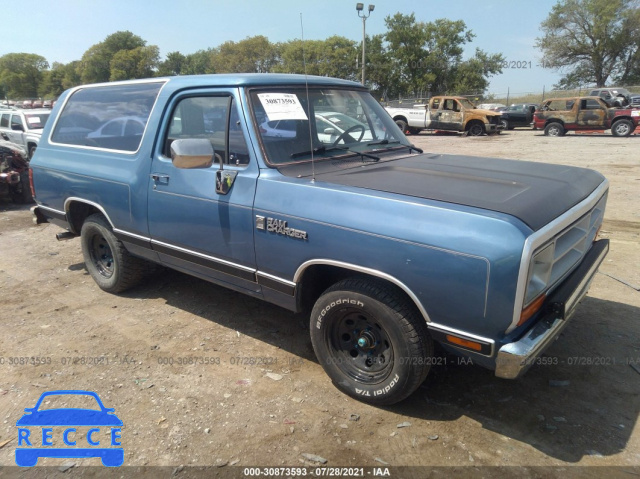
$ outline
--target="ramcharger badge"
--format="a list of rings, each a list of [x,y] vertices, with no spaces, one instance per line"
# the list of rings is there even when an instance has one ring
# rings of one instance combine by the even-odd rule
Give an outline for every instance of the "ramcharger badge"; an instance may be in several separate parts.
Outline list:
[[[287,225],[287,221],[270,218],[266,218],[266,230],[269,232],[274,232],[278,234],[289,236],[294,238],[303,239],[308,239],[307,233],[308,232],[288,227]]]

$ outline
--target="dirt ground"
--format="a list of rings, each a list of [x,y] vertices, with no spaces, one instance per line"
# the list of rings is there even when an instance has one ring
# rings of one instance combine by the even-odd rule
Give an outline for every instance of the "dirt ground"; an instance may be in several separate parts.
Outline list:
[[[425,133],[409,138],[427,152],[503,157],[588,167],[600,171],[610,180],[610,194],[602,234],[611,240],[611,249],[586,298],[562,336],[546,353],[550,364],[534,366],[523,378],[513,381],[495,378],[493,372],[446,357],[447,364],[434,367],[422,387],[405,402],[390,408],[376,408],[358,402],[337,391],[314,358],[305,317],[167,269],[133,291],[117,296],[101,292],[85,270],[78,239],[57,242],[54,235],[62,230],[52,225],[33,226],[28,207],[0,203],[0,475],[79,474],[90,464],[96,474],[104,472],[99,459],[42,459],[37,463],[54,469],[18,470],[15,466],[16,422],[44,391],[81,389],[95,391],[123,422],[124,466],[166,466],[170,474],[187,476],[190,466],[218,466],[216,474],[232,471],[242,477],[247,466],[317,467],[303,453],[325,457],[327,466],[364,467],[364,475],[373,475],[373,467],[416,466],[460,466],[431,476],[478,473],[483,477],[509,477],[518,471],[530,477],[566,477],[578,471],[586,477],[602,477],[602,469],[577,466],[616,466],[605,473],[611,477],[640,475],[640,174],[640,135],[618,139],[607,135],[571,135],[552,139],[530,130],[515,130],[492,137],[471,138]],[[389,470],[394,477],[427,477],[423,469]],[[483,466],[527,466],[522,469],[487,469]]]

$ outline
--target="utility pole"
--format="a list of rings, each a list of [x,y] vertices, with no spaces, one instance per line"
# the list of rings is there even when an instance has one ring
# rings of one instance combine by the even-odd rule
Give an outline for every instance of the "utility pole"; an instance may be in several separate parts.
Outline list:
[[[359,17],[362,18],[363,24],[363,29],[362,52],[362,75],[361,82],[364,86],[365,82],[365,55],[366,49],[365,45],[366,39],[366,19],[370,16],[372,11],[374,11],[375,5],[369,4],[368,7],[368,15],[364,13],[364,3],[357,3],[356,8]]]

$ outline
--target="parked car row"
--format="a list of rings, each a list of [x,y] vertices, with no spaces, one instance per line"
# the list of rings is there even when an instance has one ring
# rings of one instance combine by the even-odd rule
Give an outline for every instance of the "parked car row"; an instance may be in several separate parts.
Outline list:
[[[57,100],[43,100],[38,99],[34,100],[24,100],[20,101],[6,100],[0,102],[0,107],[5,108],[16,108],[29,109],[46,108],[51,109],[55,104]]]

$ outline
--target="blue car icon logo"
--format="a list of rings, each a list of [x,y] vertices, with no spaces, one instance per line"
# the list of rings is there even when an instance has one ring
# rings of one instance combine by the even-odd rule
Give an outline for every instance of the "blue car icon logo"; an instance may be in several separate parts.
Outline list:
[[[18,442],[15,453],[16,465],[24,467],[35,466],[40,457],[60,458],[83,458],[100,457],[104,466],[113,467],[121,466],[124,461],[124,452],[121,446],[121,428],[124,424],[114,413],[114,409],[105,407],[97,394],[91,391],[73,390],[48,391],[42,394],[33,408],[25,408],[25,414],[17,421],[18,433]],[[45,409],[42,402],[48,399],[45,405],[55,396],[64,396],[81,399],[92,404],[97,403],[98,408],[93,409],[75,408]]]

